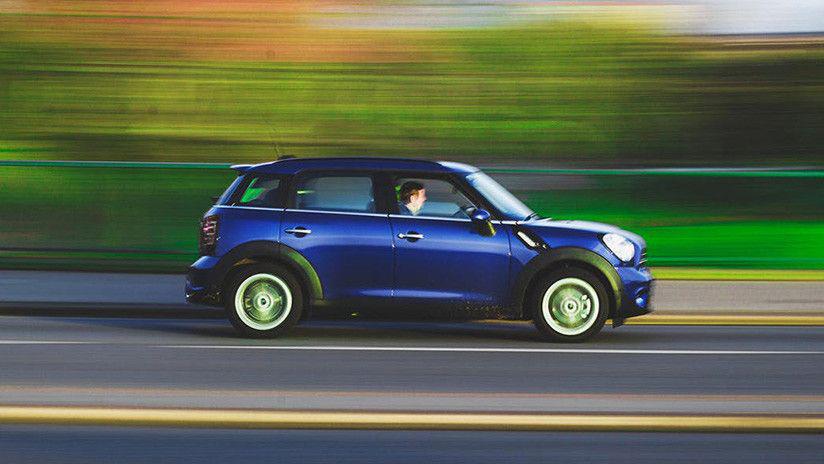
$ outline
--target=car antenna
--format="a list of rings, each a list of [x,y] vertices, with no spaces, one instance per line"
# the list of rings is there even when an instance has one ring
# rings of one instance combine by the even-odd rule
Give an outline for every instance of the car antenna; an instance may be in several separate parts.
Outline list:
[[[268,124],[269,131],[269,135],[272,143],[272,147],[274,148],[277,161],[296,158],[297,157],[293,155],[289,155],[282,153],[276,136],[277,134],[276,130],[273,124],[270,121]]]

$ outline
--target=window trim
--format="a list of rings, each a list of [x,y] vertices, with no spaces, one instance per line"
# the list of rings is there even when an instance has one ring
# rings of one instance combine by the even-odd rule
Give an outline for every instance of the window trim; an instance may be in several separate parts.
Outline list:
[[[377,217],[386,218],[388,215],[385,213],[377,213],[357,212],[347,211],[325,210],[315,210],[303,209],[291,208],[287,208],[283,210],[285,211],[295,213],[307,213],[326,214],[343,215],[360,216]]]
[[[381,193],[380,178],[380,174],[372,170],[328,169],[313,169],[311,170],[304,170],[292,176],[287,184],[286,207],[289,211],[298,212],[328,213],[333,214],[337,213],[344,214],[378,216],[384,217],[388,214],[386,211],[386,206]],[[318,177],[367,177],[371,179],[372,183],[372,195],[375,202],[375,212],[344,211],[321,209],[308,209],[296,207],[297,195],[297,186],[308,178],[315,178]]]
[[[239,209],[252,210],[275,211],[283,211],[286,209],[282,207],[259,207],[247,206],[225,205],[215,205],[214,207],[218,209]]]
[[[393,213],[388,215],[390,219],[394,218],[398,219],[433,220],[438,220],[454,222],[459,222],[470,223],[472,219],[468,218],[462,218],[439,216],[414,216],[398,214]]]

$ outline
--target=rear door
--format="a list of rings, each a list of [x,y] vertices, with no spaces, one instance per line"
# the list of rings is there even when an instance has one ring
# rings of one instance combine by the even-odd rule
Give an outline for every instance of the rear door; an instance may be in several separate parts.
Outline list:
[[[289,208],[285,211],[281,229],[281,243],[297,251],[305,257],[314,268],[320,279],[325,299],[340,300],[391,296],[393,256],[391,234],[386,207],[375,195],[377,183],[374,174],[367,172],[318,172],[301,172],[292,183]]]

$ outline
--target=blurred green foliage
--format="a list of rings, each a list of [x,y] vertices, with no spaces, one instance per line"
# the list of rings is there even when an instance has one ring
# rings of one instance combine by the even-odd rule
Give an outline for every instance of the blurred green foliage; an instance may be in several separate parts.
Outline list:
[[[257,161],[273,159],[280,152],[303,156],[382,155],[493,161],[615,166],[652,165],[821,164],[820,147],[824,141],[824,46],[814,38],[804,43],[735,44],[721,39],[701,39],[655,34],[630,23],[567,22],[494,28],[420,31],[320,31],[307,26],[272,44],[272,61],[226,58],[205,60],[186,49],[187,28],[173,25],[149,30],[165,48],[133,48],[147,38],[127,23],[105,30],[98,24],[77,23],[89,30],[48,31],[52,24],[29,16],[0,16],[0,156],[9,159],[84,159],[198,161]],[[300,62],[278,60],[276,51],[296,43],[317,47],[328,42],[330,47],[351,42],[366,50],[366,56],[339,53]],[[231,35],[241,33],[216,25],[215,30]]]
[[[705,176],[699,175],[689,176],[644,175],[636,176],[579,176],[549,177],[545,179],[545,190],[519,193],[530,206],[548,216],[559,219],[588,219],[615,224],[642,235],[648,243],[650,263],[654,266],[684,266],[783,269],[824,269],[824,221],[824,183],[821,178],[741,177]],[[574,177],[579,178],[569,187],[562,187]]]
[[[687,266],[780,269],[824,269],[824,184],[819,177],[743,177],[648,175],[566,175],[562,176],[495,174],[540,214],[558,219],[582,219],[608,222],[641,234],[647,241],[651,266]],[[0,166],[4,201],[0,203],[0,267],[111,270],[182,271],[196,256],[199,219],[211,204],[210,197],[221,194],[236,174],[228,169],[30,167]]]
[[[406,30],[337,28],[315,22],[312,4],[300,2],[256,3],[254,12],[228,2],[59,2],[46,0],[15,8],[0,3],[0,159],[37,159],[229,162],[265,162],[285,153],[300,156],[405,156],[460,160],[479,165],[579,167],[782,165],[820,166],[824,127],[824,41],[821,37],[787,38],[686,37],[661,34],[632,23],[579,20],[459,29]],[[648,240],[652,265],[824,269],[824,195],[819,178],[585,177],[513,179],[511,187],[538,211],[551,217],[602,220],[640,233]],[[0,267],[61,265],[99,269],[179,270],[195,256],[198,217],[232,177],[228,170],[105,169],[0,167]]]

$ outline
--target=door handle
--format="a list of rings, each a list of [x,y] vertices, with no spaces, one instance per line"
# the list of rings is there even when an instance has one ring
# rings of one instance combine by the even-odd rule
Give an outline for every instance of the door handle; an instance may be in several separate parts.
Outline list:
[[[284,233],[293,234],[297,236],[301,236],[311,234],[312,230],[302,227],[295,227],[297,228],[286,229]]]
[[[414,231],[410,231],[405,234],[404,233],[400,233],[396,236],[400,239],[405,239],[410,241],[419,240],[424,238],[424,234],[418,233]]]

